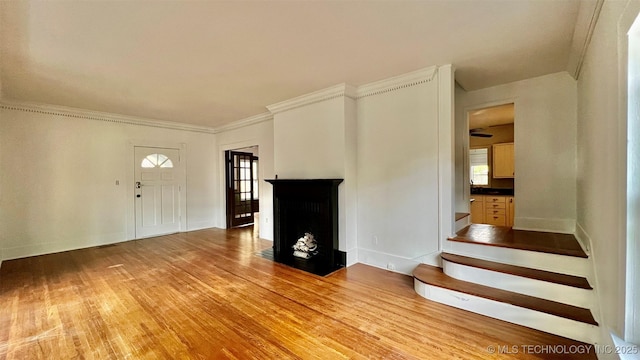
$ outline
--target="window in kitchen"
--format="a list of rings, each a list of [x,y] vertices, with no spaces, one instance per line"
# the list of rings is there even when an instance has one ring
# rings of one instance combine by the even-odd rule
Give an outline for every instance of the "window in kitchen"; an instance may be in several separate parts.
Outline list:
[[[472,186],[489,186],[489,176],[488,153],[488,148],[478,148],[476,149],[470,149],[469,153],[470,165],[470,177]]]

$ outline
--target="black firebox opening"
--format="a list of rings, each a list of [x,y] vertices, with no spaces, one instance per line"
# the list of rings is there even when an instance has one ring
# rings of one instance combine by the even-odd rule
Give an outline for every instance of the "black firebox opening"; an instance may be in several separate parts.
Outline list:
[[[323,276],[345,266],[346,254],[338,249],[338,185],[344,180],[340,179],[313,179],[309,180],[285,179],[267,180],[273,187],[274,225],[274,237],[273,256],[275,261],[312,273]],[[308,252],[308,258],[304,258],[305,252],[299,252],[294,257],[294,245],[307,234],[311,234],[315,241],[316,248]]]

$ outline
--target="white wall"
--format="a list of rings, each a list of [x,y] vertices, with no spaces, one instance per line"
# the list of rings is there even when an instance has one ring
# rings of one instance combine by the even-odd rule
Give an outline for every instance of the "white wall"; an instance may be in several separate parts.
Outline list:
[[[424,256],[439,250],[438,126],[438,77],[430,81],[361,98],[357,101],[358,119],[358,187],[358,258],[360,262],[386,268],[389,264],[400,272],[410,273],[418,262],[422,262]]]
[[[212,134],[135,125],[16,110],[0,109],[0,153],[2,153],[0,179],[0,242],[4,259],[23,257],[128,240],[133,237],[133,166],[131,141],[147,145],[186,144],[186,181],[187,203],[184,228],[190,230],[213,226],[216,212],[215,142]]]
[[[224,161],[224,151],[257,145],[259,161],[259,199],[260,203],[259,232],[261,238],[273,241],[273,216],[272,185],[263,180],[274,178],[274,146],[273,119],[246,126],[221,132],[216,134],[217,149],[215,149],[216,189],[215,207],[217,216],[216,227],[226,228],[225,174]]]
[[[275,158],[274,169],[275,173],[282,179],[345,178],[345,97],[338,97],[285,111],[274,115],[274,154]]]
[[[575,229],[576,209],[576,131],[577,114],[576,82],[567,72],[562,72],[474,91],[457,93],[458,109],[462,108],[465,114],[470,109],[511,102],[515,102],[515,196],[516,200],[515,217],[515,228],[573,233]],[[458,114],[456,122],[466,121],[465,117]],[[469,184],[464,184],[466,192]]]
[[[624,196],[619,196],[626,182],[624,173],[625,145],[625,116],[620,114],[618,105],[620,98],[618,71],[618,39],[617,24],[627,1],[606,1],[603,6],[588,49],[578,82],[578,138],[577,211],[578,233],[591,247],[596,276],[596,287],[602,312],[601,328],[605,330],[611,329],[619,334],[623,334],[624,302],[624,253],[625,241],[620,228],[625,218],[624,211]]]

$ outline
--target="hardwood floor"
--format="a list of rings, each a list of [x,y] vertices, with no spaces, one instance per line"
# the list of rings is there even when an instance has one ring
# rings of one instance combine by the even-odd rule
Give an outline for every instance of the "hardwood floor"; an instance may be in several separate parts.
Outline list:
[[[450,241],[464,242],[469,243],[477,243],[490,246],[504,247],[555,254],[585,258],[589,258],[581,247],[574,235],[570,234],[554,233],[520,230],[515,230],[510,227],[497,226],[482,224],[471,224],[471,225],[459,231],[455,237],[449,238]]]
[[[324,278],[280,265],[254,255],[272,243],[255,238],[251,227],[229,231],[213,229],[127,242],[114,245],[3,262],[0,271],[0,359],[9,359],[152,359],[197,358],[261,359],[270,358],[318,359],[363,358],[388,359],[474,359],[497,358],[539,359],[570,359],[572,354],[550,354],[540,346],[569,347],[580,343],[428,301],[415,293],[411,277],[361,265],[340,270]],[[573,354],[575,358],[585,358],[585,354]]]

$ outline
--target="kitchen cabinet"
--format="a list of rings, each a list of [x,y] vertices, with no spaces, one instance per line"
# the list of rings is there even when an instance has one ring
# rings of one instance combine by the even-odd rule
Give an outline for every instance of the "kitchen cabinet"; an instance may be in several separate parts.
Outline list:
[[[471,203],[471,223],[513,227],[514,219],[515,198],[513,196],[497,195],[474,195],[476,194],[470,196],[476,200]]]
[[[470,208],[471,218],[471,223],[484,223],[484,195],[471,195],[474,200],[471,204]]]
[[[513,196],[510,196],[506,198],[506,204],[507,208],[506,215],[507,215],[506,222],[506,226],[513,227],[514,223],[514,218],[515,200]]]
[[[494,144],[492,148],[493,158],[493,164],[492,168],[493,178],[515,178],[514,153],[514,143],[500,143],[498,144]]]
[[[492,225],[502,226],[506,226],[506,196],[486,196],[484,201],[485,205],[485,223]]]

